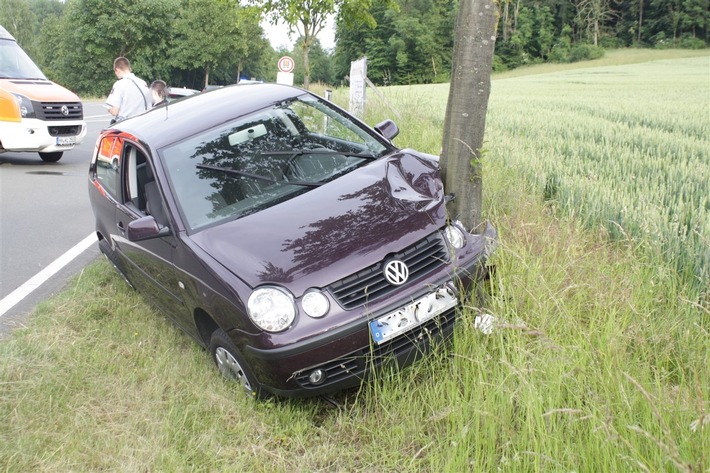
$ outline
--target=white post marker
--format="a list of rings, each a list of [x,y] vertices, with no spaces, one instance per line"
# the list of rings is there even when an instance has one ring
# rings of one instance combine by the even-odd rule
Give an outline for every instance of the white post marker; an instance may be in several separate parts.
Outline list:
[[[350,112],[360,118],[364,117],[365,105],[365,96],[367,72],[367,58],[362,58],[358,60],[351,62],[350,75],[349,74],[350,88],[350,102],[349,104]]]
[[[277,78],[276,82],[280,84],[292,86],[294,82],[294,76],[293,71],[295,66],[295,62],[291,57],[287,56],[282,56],[278,61],[278,67],[279,71],[277,74]]]

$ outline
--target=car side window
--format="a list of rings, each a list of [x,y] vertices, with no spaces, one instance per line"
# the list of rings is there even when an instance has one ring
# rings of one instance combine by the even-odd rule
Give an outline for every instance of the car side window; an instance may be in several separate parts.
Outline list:
[[[114,136],[109,136],[102,139],[99,148],[96,163],[96,176],[101,185],[107,193],[117,200],[119,200],[120,179],[120,175],[122,164],[122,155],[123,141],[120,137]]]
[[[141,213],[146,213],[147,207],[145,193],[145,186],[149,180],[153,180],[153,175],[147,162],[144,153],[136,147],[130,144],[125,144],[123,165],[125,170],[124,185],[124,194],[123,203],[130,204]]]
[[[154,176],[154,172],[143,151],[128,142],[124,147],[123,160],[124,180],[124,189],[122,203],[141,214],[154,216],[159,225],[164,226],[168,224],[163,208],[162,200]]]

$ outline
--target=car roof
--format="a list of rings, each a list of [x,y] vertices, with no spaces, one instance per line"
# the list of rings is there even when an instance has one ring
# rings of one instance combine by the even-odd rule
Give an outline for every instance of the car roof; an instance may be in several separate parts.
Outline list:
[[[153,149],[158,149],[204,130],[209,129],[237,118],[265,108],[288,99],[307,94],[305,90],[289,86],[269,83],[261,84],[232,85],[211,91],[193,95],[154,109],[146,113],[119,123],[113,128],[130,133]]]

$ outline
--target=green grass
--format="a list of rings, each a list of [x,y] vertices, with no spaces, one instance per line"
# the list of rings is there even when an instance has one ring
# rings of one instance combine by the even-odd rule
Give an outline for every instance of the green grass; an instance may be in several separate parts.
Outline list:
[[[552,145],[560,129],[552,119],[545,128],[533,112],[543,104],[552,110],[555,101],[575,106],[568,89],[578,87],[565,80],[571,70],[494,80],[484,170],[486,215],[500,230],[500,244],[485,310],[499,320],[491,336],[473,329],[473,320],[482,310],[468,303],[452,347],[405,371],[384,373],[360,390],[335,395],[341,409],[320,399],[254,402],[219,377],[206,353],[143,302],[103,261],[87,267],[66,291],[41,305],[28,324],[0,343],[0,471],[233,471],[280,472],[639,471],[707,471],[710,466],[710,377],[708,373],[710,310],[707,299],[698,298],[697,288],[643,237],[613,238],[607,225],[566,210],[562,198],[544,200],[546,160],[568,159]],[[437,153],[440,146],[446,91],[439,86],[385,89],[388,102],[401,114],[399,144]],[[584,78],[605,77],[609,84],[589,83],[586,89],[600,98],[636,67],[664,70],[659,64],[585,71]],[[661,106],[651,80],[639,83],[631,98],[650,107]],[[509,120],[529,116],[527,140],[505,129]],[[666,64],[683,84],[694,64],[684,59]],[[568,136],[570,149],[591,146],[592,131]],[[588,121],[561,108],[570,133]],[[640,137],[639,145],[662,150],[663,140],[651,146],[646,140],[670,136],[660,130]],[[703,120],[701,113],[692,125],[684,121],[678,126],[688,137]],[[392,113],[372,106],[367,121],[371,123]],[[679,108],[693,111],[695,104],[680,98]],[[557,93],[534,99],[546,87]],[[621,154],[631,166],[634,154]],[[644,126],[656,130],[658,119]],[[586,96],[579,103],[592,107]],[[566,192],[563,178],[558,192]]]

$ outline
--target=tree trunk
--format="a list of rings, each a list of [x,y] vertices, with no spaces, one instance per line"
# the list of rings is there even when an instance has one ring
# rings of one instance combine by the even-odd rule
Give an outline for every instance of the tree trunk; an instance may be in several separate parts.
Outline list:
[[[310,85],[310,62],[309,64],[310,39],[304,39],[303,43],[303,55],[304,77],[304,89],[308,90]]]
[[[637,42],[640,46],[642,38],[643,14],[643,8],[644,0],[640,0],[639,3],[639,10],[638,31]]]
[[[482,223],[482,201],[481,150],[483,143],[487,108],[491,85],[490,81],[499,11],[497,0],[461,0],[459,9],[455,34],[452,74],[444,128],[442,154],[440,162],[446,193],[454,193],[457,197],[446,206],[450,216],[460,219],[467,229],[478,231]]]

